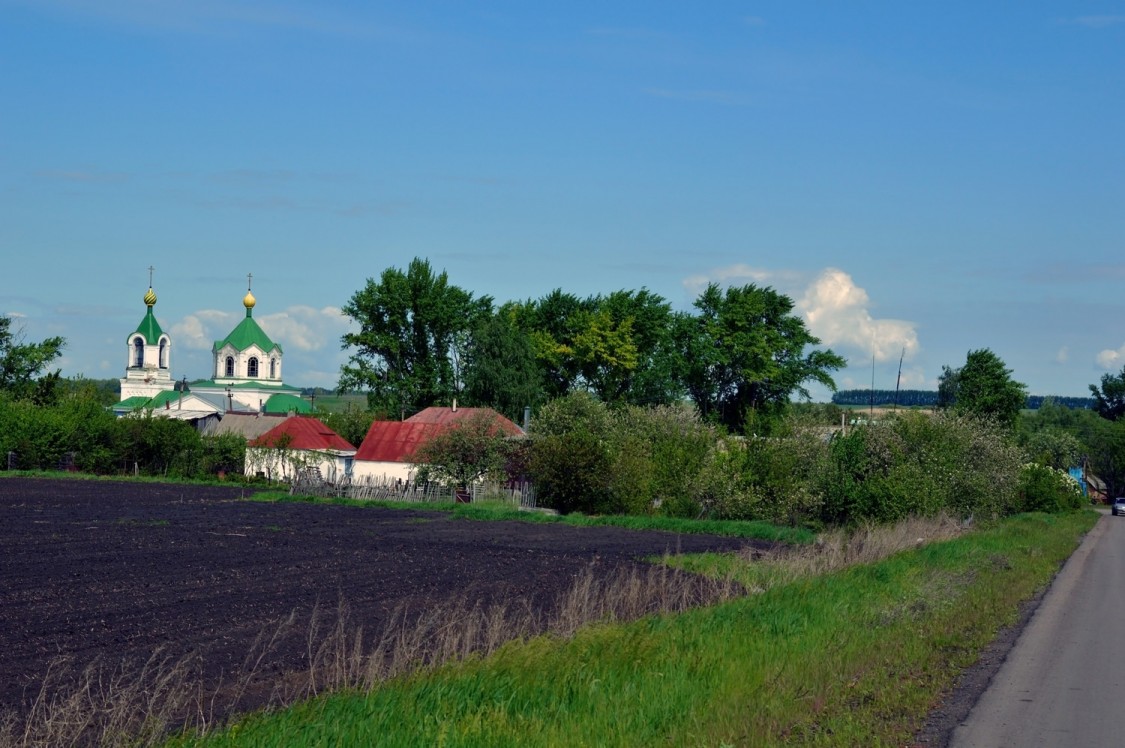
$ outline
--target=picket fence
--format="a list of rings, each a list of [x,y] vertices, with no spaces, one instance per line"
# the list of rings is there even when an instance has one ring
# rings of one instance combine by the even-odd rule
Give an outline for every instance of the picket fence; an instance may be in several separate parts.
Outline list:
[[[529,482],[516,482],[504,485],[484,483],[472,483],[467,492],[458,492],[451,487],[429,482],[369,477],[359,480],[348,478],[333,483],[324,480],[316,467],[300,472],[290,487],[290,494],[370,500],[428,503],[475,502],[484,500],[505,502],[523,508],[533,508],[537,506],[534,488]]]

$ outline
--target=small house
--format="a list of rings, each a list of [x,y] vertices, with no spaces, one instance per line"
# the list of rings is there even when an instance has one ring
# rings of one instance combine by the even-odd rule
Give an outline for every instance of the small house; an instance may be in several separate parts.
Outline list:
[[[295,416],[279,419],[277,425],[247,443],[245,470],[246,475],[261,475],[273,480],[293,481],[299,475],[315,472],[326,482],[335,483],[351,476],[356,448],[318,419],[312,417]],[[263,416],[262,421],[269,422],[272,418]]]

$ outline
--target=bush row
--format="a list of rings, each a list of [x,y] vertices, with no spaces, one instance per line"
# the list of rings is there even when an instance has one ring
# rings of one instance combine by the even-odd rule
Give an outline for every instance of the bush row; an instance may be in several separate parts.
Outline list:
[[[91,474],[108,475],[132,474],[195,479],[215,476],[221,473],[242,473],[246,441],[239,436],[202,437],[191,425],[181,421],[148,415],[118,419],[94,398],[78,392],[51,406],[40,406],[29,401],[15,400],[0,395],[0,467],[27,470],[72,469]]]
[[[1030,510],[1058,511],[1083,504],[1077,483],[1062,471],[1030,461],[1010,431],[993,422],[963,413],[909,411],[840,432],[817,425],[812,418],[793,418],[766,437],[734,437],[702,422],[690,408],[673,406],[609,408],[589,395],[575,394],[545,405],[533,425],[529,465],[541,503],[565,512],[645,514],[763,520],[796,525],[846,524],[864,521],[891,522],[913,514],[927,516],[947,511],[961,517],[992,518]]]

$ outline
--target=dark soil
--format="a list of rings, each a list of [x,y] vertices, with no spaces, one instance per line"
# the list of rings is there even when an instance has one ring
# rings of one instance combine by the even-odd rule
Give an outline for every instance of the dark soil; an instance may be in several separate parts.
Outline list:
[[[51,663],[63,657],[77,670],[96,660],[109,667],[142,663],[158,650],[173,660],[195,652],[206,687],[238,681],[257,636],[295,612],[305,626],[315,606],[334,610],[342,599],[365,631],[376,631],[401,604],[421,611],[464,595],[487,602],[523,599],[536,609],[548,609],[590,565],[607,577],[640,565],[640,559],[669,552],[729,551],[768,543],[720,537],[516,522],[478,522],[454,519],[446,513],[328,505],[244,502],[239,488],[96,481],[0,478],[0,709],[25,713]],[[262,682],[307,668],[307,640],[302,633],[281,641],[253,671]],[[267,689],[250,689],[264,700]]]

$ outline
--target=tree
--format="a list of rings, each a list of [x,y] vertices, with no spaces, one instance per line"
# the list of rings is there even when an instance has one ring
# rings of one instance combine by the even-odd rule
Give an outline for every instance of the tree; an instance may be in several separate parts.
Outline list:
[[[468,351],[464,391],[466,404],[491,407],[518,423],[526,406],[536,407],[544,400],[540,373],[529,338],[517,328],[510,305],[505,305],[497,314],[484,316],[473,331]]]
[[[694,303],[700,315],[678,317],[676,334],[680,344],[687,391],[704,417],[742,431],[749,418],[772,418],[782,410],[794,392],[808,398],[807,382],[816,381],[833,390],[836,386],[829,373],[846,365],[845,359],[829,350],[805,352],[805,348],[821,342],[807,330],[803,321],[792,313],[794,305],[792,300],[768,287],[749,285],[721,290],[717,284],[710,284]]]
[[[956,371],[944,366],[939,392],[945,387],[954,409],[984,417],[994,419],[1006,426],[1013,427],[1027,399],[1026,385],[1011,379],[1011,371],[997,355],[988,349],[979,349],[968,352],[965,365]]]
[[[948,366],[942,366],[942,373],[938,379],[938,385],[937,408],[950,408],[955,404],[957,391],[959,386],[960,374],[960,369],[955,369]]]
[[[12,331],[12,317],[0,315],[0,391],[7,392],[19,399],[31,399],[42,405],[53,401],[60,377],[59,371],[44,375],[44,370],[60,356],[66,340],[61,337],[50,337],[39,343],[24,343],[20,333]]]
[[[1085,430],[1084,439],[1088,452],[1090,470],[1105,483],[1108,501],[1112,502],[1116,497],[1125,496],[1125,418],[1114,421],[1092,417]]]
[[[1094,400],[1094,409],[1099,415],[1108,420],[1115,421],[1125,416],[1125,366],[1120,373],[1115,375],[1106,374],[1101,377],[1101,387],[1091,384],[1089,388]]]
[[[500,478],[504,475],[510,449],[511,439],[498,424],[494,413],[482,410],[456,422],[424,442],[415,451],[411,460],[421,466],[417,480],[424,481],[432,480],[464,490],[472,483],[487,476]]]
[[[354,348],[348,363],[342,367],[339,389],[367,389],[369,408],[401,416],[438,403],[451,401],[458,391],[457,373],[451,353],[460,336],[473,328],[479,318],[491,311],[491,297],[473,298],[472,294],[449,283],[445,271],[435,276],[428,261],[414,258],[405,272],[393,267],[382,272],[379,282],[369,279],[364,289],[355,293],[342,310],[359,324],[360,331],[342,336],[343,349]]]
[[[594,300],[598,309],[607,314],[616,325],[627,325],[632,350],[632,368],[621,367],[613,387],[602,386],[600,395],[608,402],[621,402],[634,405],[669,405],[680,401],[685,394],[678,373],[680,360],[676,348],[674,336],[674,318],[670,304],[657,294],[643,288],[639,291],[617,291]]]

